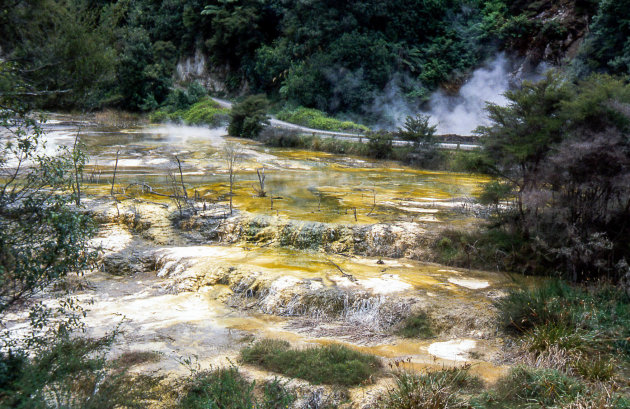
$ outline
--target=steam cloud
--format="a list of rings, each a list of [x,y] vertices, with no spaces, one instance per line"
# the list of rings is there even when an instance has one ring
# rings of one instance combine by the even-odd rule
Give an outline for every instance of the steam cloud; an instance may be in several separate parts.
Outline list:
[[[449,134],[470,135],[476,127],[488,124],[488,119],[484,110],[487,102],[502,105],[507,104],[507,100],[503,95],[510,87],[510,73],[508,61],[504,54],[499,54],[496,59],[486,66],[475,70],[469,80],[462,86],[458,95],[454,96],[447,95],[442,91],[435,92],[430,99],[429,104],[430,110],[425,113],[430,115],[433,123],[437,124],[437,134]]]
[[[457,95],[449,95],[442,90],[433,93],[424,109],[405,98],[403,89],[409,89],[413,87],[416,80],[402,75],[395,75],[382,92],[375,96],[371,105],[365,111],[381,118],[380,128],[391,129],[402,126],[407,116],[414,116],[419,113],[430,115],[430,121],[437,126],[437,134],[446,134],[471,135],[478,126],[487,125],[489,121],[485,111],[486,103],[490,102],[499,105],[506,105],[508,101],[503,95],[507,90],[512,88],[524,79],[536,80],[549,68],[545,64],[535,67],[530,67],[522,61],[512,61],[501,52],[492,61],[474,71],[468,81],[462,86]]]

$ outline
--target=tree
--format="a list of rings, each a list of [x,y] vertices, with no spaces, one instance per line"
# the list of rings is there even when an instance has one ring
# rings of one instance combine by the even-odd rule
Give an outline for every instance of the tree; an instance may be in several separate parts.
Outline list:
[[[393,135],[389,132],[382,130],[376,131],[368,132],[366,136],[368,137],[368,156],[378,159],[386,159],[390,157],[393,149]]]
[[[480,135],[488,162],[491,164],[487,170],[493,174],[507,180],[514,186],[517,197],[517,206],[520,216],[524,218],[523,197],[524,191],[536,189],[539,180],[536,176],[547,154],[553,145],[562,139],[563,120],[560,115],[561,101],[566,100],[569,90],[557,74],[551,73],[538,83],[524,82],[519,90],[506,91],[505,95],[509,102],[507,106],[488,104],[486,109],[492,125],[478,128],[476,132]]]
[[[230,122],[228,128],[229,135],[250,138],[254,138],[258,136],[263,129],[264,125],[268,124],[268,119],[266,115],[266,111],[268,107],[268,102],[264,95],[254,95],[248,97],[240,103],[234,105],[230,114]]]
[[[76,185],[75,170],[82,168],[85,157],[75,150],[60,149],[54,157],[43,154],[44,136],[39,123],[41,119],[33,116],[21,99],[23,91],[27,86],[20,81],[14,69],[6,63],[0,63],[0,125],[8,135],[0,144],[0,237],[0,316],[18,302],[28,298],[52,283],[72,272],[80,272],[90,265],[93,255],[88,246],[88,240],[92,231],[92,225],[89,217],[76,211],[71,206],[75,198],[72,190]]]
[[[526,83],[521,88],[505,94],[511,102],[507,107],[488,106],[492,125],[480,129],[488,169],[500,179],[487,185],[480,199],[495,206],[498,214],[500,202],[515,195],[516,212],[501,212],[498,225],[512,229],[530,250],[516,248],[516,252],[532,251],[537,261],[527,268],[561,272],[574,281],[590,280],[605,277],[616,281],[629,271],[625,260],[630,259],[630,250],[625,240],[630,232],[630,146],[630,86],[622,80],[604,75],[595,75],[576,84],[567,83],[554,74],[536,84]]]
[[[435,145],[434,135],[435,135],[437,129],[437,125],[430,125],[430,116],[428,115],[419,114],[414,117],[412,116],[407,116],[404,125],[400,128],[398,128],[396,135],[401,139],[407,141],[412,142],[415,150],[426,149],[432,149]]]

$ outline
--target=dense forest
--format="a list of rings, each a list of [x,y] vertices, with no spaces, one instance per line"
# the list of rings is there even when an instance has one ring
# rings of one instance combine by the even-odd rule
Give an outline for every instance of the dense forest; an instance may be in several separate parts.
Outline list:
[[[221,91],[231,95],[264,93],[282,105],[315,108],[328,112],[361,115],[368,123],[380,114],[371,109],[372,101],[393,81],[404,98],[422,104],[438,87],[454,94],[474,69],[501,50],[523,58],[531,65],[546,62],[567,67],[575,78],[582,78],[595,71],[626,75],[630,64],[630,8],[626,2],[584,0],[578,1],[432,0],[378,1],[307,1],[291,2],[279,0],[163,1],[137,0],[113,1],[85,0],[4,0],[0,20],[0,51],[3,61],[14,63],[24,82],[41,94],[36,103],[44,107],[89,110],[105,106],[136,111],[151,111],[164,104],[178,84],[176,70],[178,62],[199,53],[208,59],[208,75],[221,81]]]

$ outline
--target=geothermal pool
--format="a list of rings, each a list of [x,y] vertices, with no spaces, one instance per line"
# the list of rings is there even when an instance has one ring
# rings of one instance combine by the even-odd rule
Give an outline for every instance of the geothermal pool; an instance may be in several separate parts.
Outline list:
[[[296,346],[339,342],[412,368],[452,366],[473,363],[472,370],[491,382],[506,370],[499,363],[502,340],[497,338],[493,302],[515,283],[503,273],[468,270],[425,263],[405,257],[428,243],[438,230],[455,225],[462,228],[479,222],[470,208],[472,199],[487,180],[484,176],[411,169],[395,163],[298,150],[268,148],[254,141],[225,137],[225,130],[178,126],[149,126],[124,129],[81,123],[68,116],[54,115],[46,127],[49,151],[72,143],[79,127],[81,140],[90,157],[84,176],[84,207],[102,223],[93,244],[102,250],[102,268],[84,275],[87,282],[74,295],[87,304],[89,333],[101,335],[120,324],[123,331],[112,353],[131,351],[158,351],[162,359],[137,367],[138,371],[160,370],[175,373],[184,371],[181,360],[192,357],[203,367],[236,362],[239,350],[254,339],[265,337],[286,339]],[[392,332],[400,318],[419,310],[426,311],[439,326],[435,339],[402,339]],[[181,183],[175,156],[181,161],[183,180],[190,198],[194,198],[195,213],[182,224],[174,201],[167,196],[173,193],[173,177]],[[241,153],[235,169],[234,214],[227,214],[228,176],[223,152],[226,143],[236,144]],[[265,168],[267,197],[256,196],[257,169]],[[276,376],[250,367],[243,368],[254,378]],[[220,235],[198,234],[199,229],[220,230]],[[13,328],[18,333],[24,324],[15,316]],[[374,386],[363,386],[352,389],[355,396]],[[109,194],[118,155],[113,197]],[[151,186],[155,195],[140,186]]]

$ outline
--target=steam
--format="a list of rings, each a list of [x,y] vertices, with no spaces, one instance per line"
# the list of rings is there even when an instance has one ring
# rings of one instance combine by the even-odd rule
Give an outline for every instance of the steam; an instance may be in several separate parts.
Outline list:
[[[190,126],[169,123],[156,127],[149,127],[141,129],[137,132],[148,134],[154,134],[176,144],[186,144],[190,141],[198,140],[202,140],[210,143],[211,146],[219,148],[225,143],[223,137],[227,132],[225,127],[209,128],[198,126]]]
[[[366,109],[368,113],[376,117],[380,118],[380,122],[375,128],[389,129],[397,127],[403,124],[407,116],[415,116],[420,110],[418,103],[413,103],[404,97],[405,94],[404,89],[412,89],[421,85],[407,75],[403,75],[396,73],[386,85],[383,91],[375,96],[371,106]]]
[[[403,125],[407,116],[414,116],[420,113],[431,116],[430,121],[437,126],[437,134],[446,134],[471,135],[478,126],[488,125],[489,121],[485,111],[486,102],[504,106],[508,101],[503,94],[525,79],[536,80],[549,68],[545,63],[537,67],[530,67],[526,61],[518,63],[510,59],[501,52],[491,61],[474,71],[456,95],[449,95],[443,90],[439,90],[432,94],[427,103],[422,107],[405,94],[423,88],[416,80],[404,75],[397,74],[391,79],[382,92],[375,96],[371,105],[365,108],[366,113],[382,119],[376,128],[392,129]]]
[[[488,118],[485,112],[486,103],[493,103],[499,105],[507,105],[507,100],[503,95],[510,87],[510,71],[508,61],[504,54],[499,54],[490,64],[474,71],[470,79],[462,86],[458,95],[450,96],[441,90],[434,93],[429,100],[429,114],[437,127],[438,134],[447,134],[470,135],[474,129],[479,126],[488,124]]]
[[[405,98],[405,90],[422,89],[416,80],[404,75],[397,74],[388,82],[383,91],[374,97],[372,104],[366,111],[381,118],[378,128],[392,129],[403,125],[407,116],[414,116],[420,113],[430,115],[432,124],[437,125],[437,134],[449,134],[470,135],[475,128],[488,123],[487,117],[484,110],[487,102],[503,105],[508,102],[503,95],[510,87],[512,81],[510,71],[511,65],[504,54],[499,54],[495,59],[485,66],[474,71],[469,79],[461,88],[457,95],[449,95],[442,90],[436,91],[430,98],[428,102],[428,109],[422,109],[419,103],[410,101],[410,98]]]

